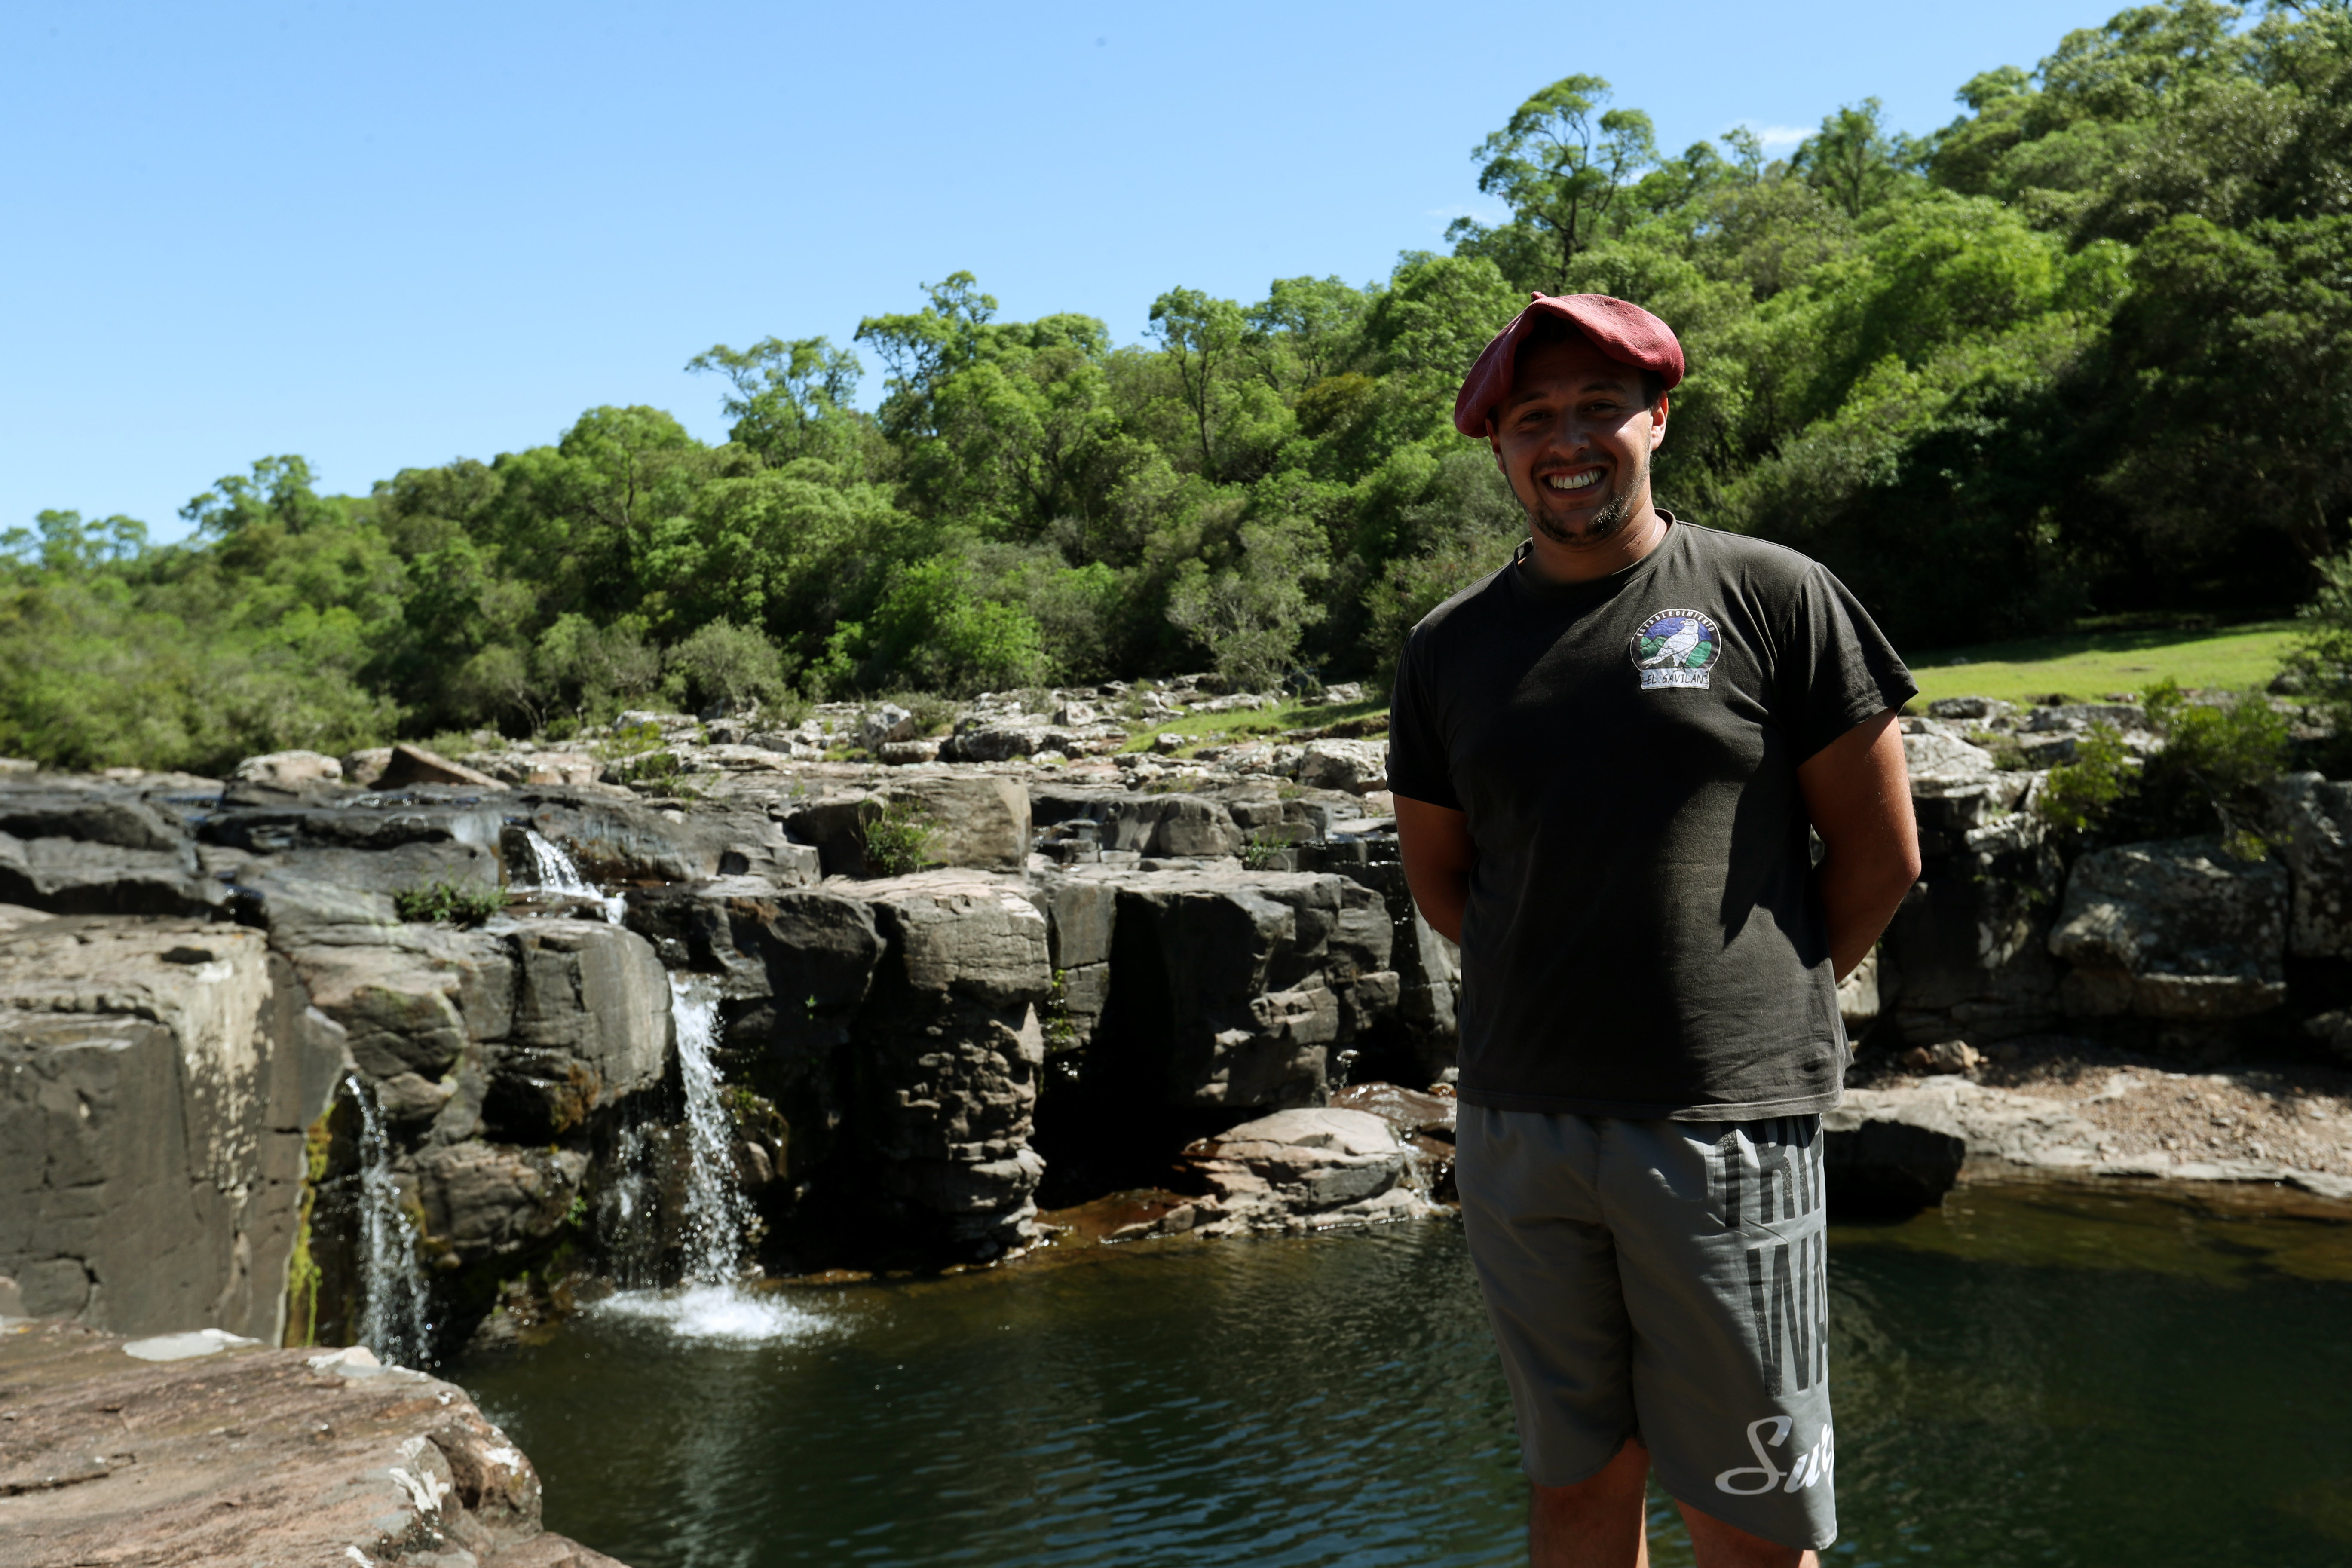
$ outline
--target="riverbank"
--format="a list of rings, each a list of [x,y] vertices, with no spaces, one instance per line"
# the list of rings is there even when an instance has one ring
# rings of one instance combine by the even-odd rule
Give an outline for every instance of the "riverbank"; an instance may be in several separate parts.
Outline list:
[[[440,1568],[622,1568],[614,1560],[541,1528],[541,1483],[530,1462],[459,1386],[411,1370],[380,1365],[366,1351],[312,1352],[265,1349],[225,1336],[193,1333],[134,1341],[68,1323],[0,1320],[0,1559],[16,1568],[238,1563],[256,1568],[404,1563]]]

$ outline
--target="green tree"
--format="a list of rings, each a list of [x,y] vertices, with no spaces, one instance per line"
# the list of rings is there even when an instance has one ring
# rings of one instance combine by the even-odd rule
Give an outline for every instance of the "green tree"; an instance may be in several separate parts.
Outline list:
[[[1607,80],[1579,73],[1554,82],[1522,103],[1504,127],[1489,134],[1472,155],[1480,163],[1479,190],[1507,202],[1516,222],[1545,240],[1547,270],[1556,280],[1580,249],[1601,239],[1623,185],[1658,160],[1650,117],[1636,109],[1602,109],[1612,95]],[[1462,218],[1449,231],[1449,239],[1475,239],[1480,226]]]

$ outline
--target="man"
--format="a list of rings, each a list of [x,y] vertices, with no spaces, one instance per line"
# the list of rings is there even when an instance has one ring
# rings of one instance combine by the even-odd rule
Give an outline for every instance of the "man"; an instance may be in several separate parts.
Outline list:
[[[1487,441],[1531,523],[1511,563],[1432,612],[1409,637],[1393,692],[1390,771],[1406,876],[1423,917],[1463,948],[1457,1181],[1471,1252],[1503,1357],[1532,1492],[1529,1557],[1537,1566],[1646,1563],[1643,1498],[1651,1469],[1682,1505],[1702,1566],[1808,1563],[1834,1538],[1834,1443],[1827,1390],[1821,1112],[1836,1105],[1847,1057],[1834,985],[1866,955],[1919,869],[1896,711],[1916,688],[1868,616],[1826,569],[1789,549],[1683,522],[1653,504],[1649,475],[1685,362],[1672,330],[1643,310],[1601,295],[1540,296],[1486,347],[1456,399],[1456,428]],[[1808,825],[1827,848],[1811,865]]]

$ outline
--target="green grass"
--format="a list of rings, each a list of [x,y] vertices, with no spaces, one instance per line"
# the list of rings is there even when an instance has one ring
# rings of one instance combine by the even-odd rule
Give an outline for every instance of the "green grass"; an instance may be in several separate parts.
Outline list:
[[[1922,693],[1913,711],[1937,699],[1969,695],[2027,703],[2056,694],[2078,701],[2100,700],[2112,693],[2138,692],[2168,676],[2185,688],[2243,689],[2265,684],[2277,673],[2295,637],[2294,621],[2269,621],[2218,629],[2090,629],[2057,636],[1920,653],[1909,665]]]
[[[1278,738],[1284,731],[1328,727],[1345,721],[1387,711],[1388,700],[1383,697],[1348,704],[1328,705],[1286,700],[1276,708],[1213,713],[1188,713],[1181,717],[1128,720],[1111,704],[1111,717],[1130,731],[1126,752],[1151,751],[1155,734],[1171,733],[1186,739],[1188,750],[1213,732],[1226,737],[1220,744],[1234,744],[1249,739]]]

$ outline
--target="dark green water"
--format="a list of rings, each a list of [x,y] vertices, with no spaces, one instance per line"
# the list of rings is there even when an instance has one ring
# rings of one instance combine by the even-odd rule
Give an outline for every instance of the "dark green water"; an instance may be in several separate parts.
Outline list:
[[[1063,1264],[908,1285],[783,1293],[780,1309],[711,1300],[578,1320],[550,1344],[454,1373],[535,1459],[545,1480],[548,1524],[640,1568],[747,1564],[1438,1565],[1519,1563],[1522,1498],[1507,1401],[1456,1226],[1435,1223],[1360,1237],[1116,1249]],[[1903,1226],[1834,1230],[1832,1275],[1842,1542],[1826,1555],[1836,1563],[2337,1565],[2352,1562],[2352,1226],[2210,1210],[2160,1197],[2022,1188],[1975,1189]],[[1652,1523],[1655,1562],[1688,1563],[1687,1542],[1662,1499]]]

